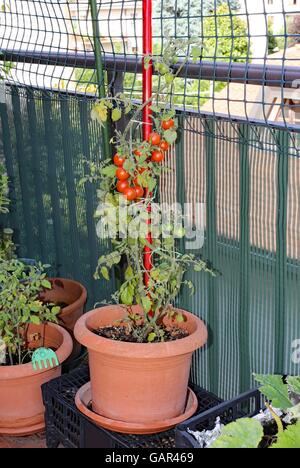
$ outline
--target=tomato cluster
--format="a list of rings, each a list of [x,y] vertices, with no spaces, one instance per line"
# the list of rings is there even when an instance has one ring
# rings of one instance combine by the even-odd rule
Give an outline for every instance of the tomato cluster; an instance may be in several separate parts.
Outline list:
[[[118,180],[116,187],[117,191],[123,194],[128,201],[140,200],[144,194],[144,188],[139,185],[137,175],[133,180],[133,185],[130,185],[129,180],[131,176],[129,172],[124,169],[124,164],[127,158],[115,153],[113,160],[116,167],[116,176]],[[164,161],[165,157],[165,152],[168,151],[170,146],[168,142],[163,139],[160,134],[156,132],[152,132],[149,137],[148,141],[153,149],[151,152],[151,161],[155,163],[160,163]],[[172,119],[162,121],[162,126],[163,130],[168,130],[174,127],[175,123],[173,119]],[[134,151],[136,158],[142,157],[144,148],[142,146]],[[140,174],[148,170],[142,167],[139,171]]]

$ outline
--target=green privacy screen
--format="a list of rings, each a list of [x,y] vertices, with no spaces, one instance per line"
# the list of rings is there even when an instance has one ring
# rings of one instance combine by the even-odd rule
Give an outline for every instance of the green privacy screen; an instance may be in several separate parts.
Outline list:
[[[114,288],[114,280],[109,284],[103,281],[94,282],[93,277],[96,268],[98,256],[106,250],[107,246],[97,238],[94,216],[97,205],[95,188],[91,183],[81,187],[79,183],[87,171],[87,161],[101,161],[101,151],[100,128],[90,120],[91,100],[82,101],[71,97],[62,101],[55,93],[46,93],[18,87],[11,87],[5,104],[0,104],[2,137],[2,149],[10,181],[12,205],[9,224],[14,229],[19,255],[28,258],[37,259],[52,266],[52,275],[72,278],[81,282],[89,288],[89,306],[108,298]]]
[[[284,373],[299,374],[299,365],[293,358],[293,347],[299,339],[300,323],[300,266],[299,262],[300,246],[299,191],[300,161],[291,145],[294,135],[281,130],[276,131],[259,126],[229,122],[189,115],[185,120],[185,130],[174,154],[169,159],[176,159],[175,173],[162,193],[167,200],[171,193],[177,193],[178,201],[205,203],[204,225],[205,235],[204,249],[198,252],[210,259],[220,273],[217,279],[192,274],[191,279],[196,283],[196,296],[181,295],[180,305],[205,319],[211,334],[207,349],[198,352],[194,362],[193,378],[223,397],[228,398],[252,386],[251,373]],[[227,134],[231,141],[224,141],[218,133]]]
[[[207,205],[204,218],[205,238],[204,248],[198,251],[211,260],[220,273],[216,280],[197,274],[192,278],[196,285],[196,296],[182,295],[178,304],[203,318],[210,329],[209,347],[197,353],[193,369],[193,380],[227,398],[252,386],[251,372],[298,373],[300,368],[292,362],[292,341],[299,339],[300,322],[299,253],[299,186],[300,162],[290,144],[291,136],[288,132],[223,121],[220,130],[215,120],[191,114],[185,116],[184,131],[174,154],[169,155],[168,165],[174,167],[174,172],[168,175],[161,188],[162,201],[198,202]],[[99,129],[89,119],[90,102],[71,98],[61,101],[52,92],[40,99],[38,94],[13,87],[6,105],[1,106],[3,145],[7,168],[12,184],[13,209],[10,218],[11,226],[16,229],[22,255],[39,259],[53,266],[53,273],[82,281],[89,288],[89,304],[108,298],[114,287],[112,283],[95,282],[92,278],[98,254],[108,247],[98,242],[93,215],[96,205],[95,192],[92,186],[80,187],[79,182],[85,171],[84,159],[99,160]],[[218,138],[218,131],[227,132],[233,141],[229,142]]]

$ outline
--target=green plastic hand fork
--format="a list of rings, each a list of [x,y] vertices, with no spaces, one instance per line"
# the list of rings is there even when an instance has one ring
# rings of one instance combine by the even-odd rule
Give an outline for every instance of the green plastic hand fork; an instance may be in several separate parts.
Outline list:
[[[38,348],[33,354],[32,359],[33,369],[36,370],[48,369],[49,367],[52,368],[59,366],[59,361],[57,356],[55,352],[52,350],[48,348]]]

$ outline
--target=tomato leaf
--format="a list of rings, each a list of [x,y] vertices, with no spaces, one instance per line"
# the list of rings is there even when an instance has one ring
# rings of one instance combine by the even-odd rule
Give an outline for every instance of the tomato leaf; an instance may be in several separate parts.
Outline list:
[[[114,108],[112,112],[112,118],[113,122],[116,122],[120,120],[122,116],[122,112],[120,108]]]
[[[149,313],[152,307],[152,302],[149,297],[145,296],[147,297],[142,297],[141,299],[143,310],[144,308],[145,313]]]
[[[106,279],[108,281],[110,280],[108,268],[107,270],[107,267],[103,266],[100,271],[101,271],[101,273],[104,279]]]
[[[166,130],[164,133],[164,137],[166,141],[170,144],[172,144],[176,142],[177,138],[177,134],[176,130],[170,129],[171,130]]]
[[[110,165],[101,169],[101,172],[103,176],[105,176],[109,177],[114,178],[116,174],[116,166],[114,165]]]
[[[150,333],[148,336],[148,341],[149,343],[153,342],[156,338],[157,337],[156,333]]]

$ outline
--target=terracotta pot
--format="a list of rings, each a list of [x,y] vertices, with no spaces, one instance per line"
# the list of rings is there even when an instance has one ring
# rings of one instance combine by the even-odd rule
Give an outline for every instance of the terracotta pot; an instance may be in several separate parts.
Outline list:
[[[54,278],[49,279],[52,285],[52,289],[47,291],[42,295],[42,299],[48,302],[69,304],[68,306],[63,308],[59,316],[59,324],[69,331],[73,339],[73,351],[69,361],[70,361],[79,357],[81,350],[81,345],[74,339],[74,327],[78,319],[82,316],[87,298],[87,290],[79,283],[68,279]]]
[[[108,306],[86,313],[76,324],[74,333],[77,340],[88,348],[91,377],[91,390],[93,411],[100,415],[113,420],[134,423],[145,424],[145,431],[148,422],[153,428],[153,423],[157,422],[159,429],[162,421],[171,419],[180,416],[185,410],[190,369],[193,352],[204,345],[207,340],[207,328],[201,320],[188,312],[181,311],[187,319],[182,328],[186,328],[190,334],[187,338],[168,343],[143,344],[119,342],[100,337],[91,331],[98,328],[111,325],[125,316],[126,312],[122,306]]]
[[[61,366],[54,368],[39,370],[35,371],[31,363],[14,366],[0,366],[0,435],[25,435],[34,433],[44,429],[45,425],[44,420],[44,408],[42,399],[41,386],[45,383],[61,375]],[[72,339],[68,332],[58,325],[48,323],[40,326],[34,325],[30,325],[27,336],[30,343],[30,347],[33,349],[45,346],[55,349],[60,365],[68,358],[72,351]]]

